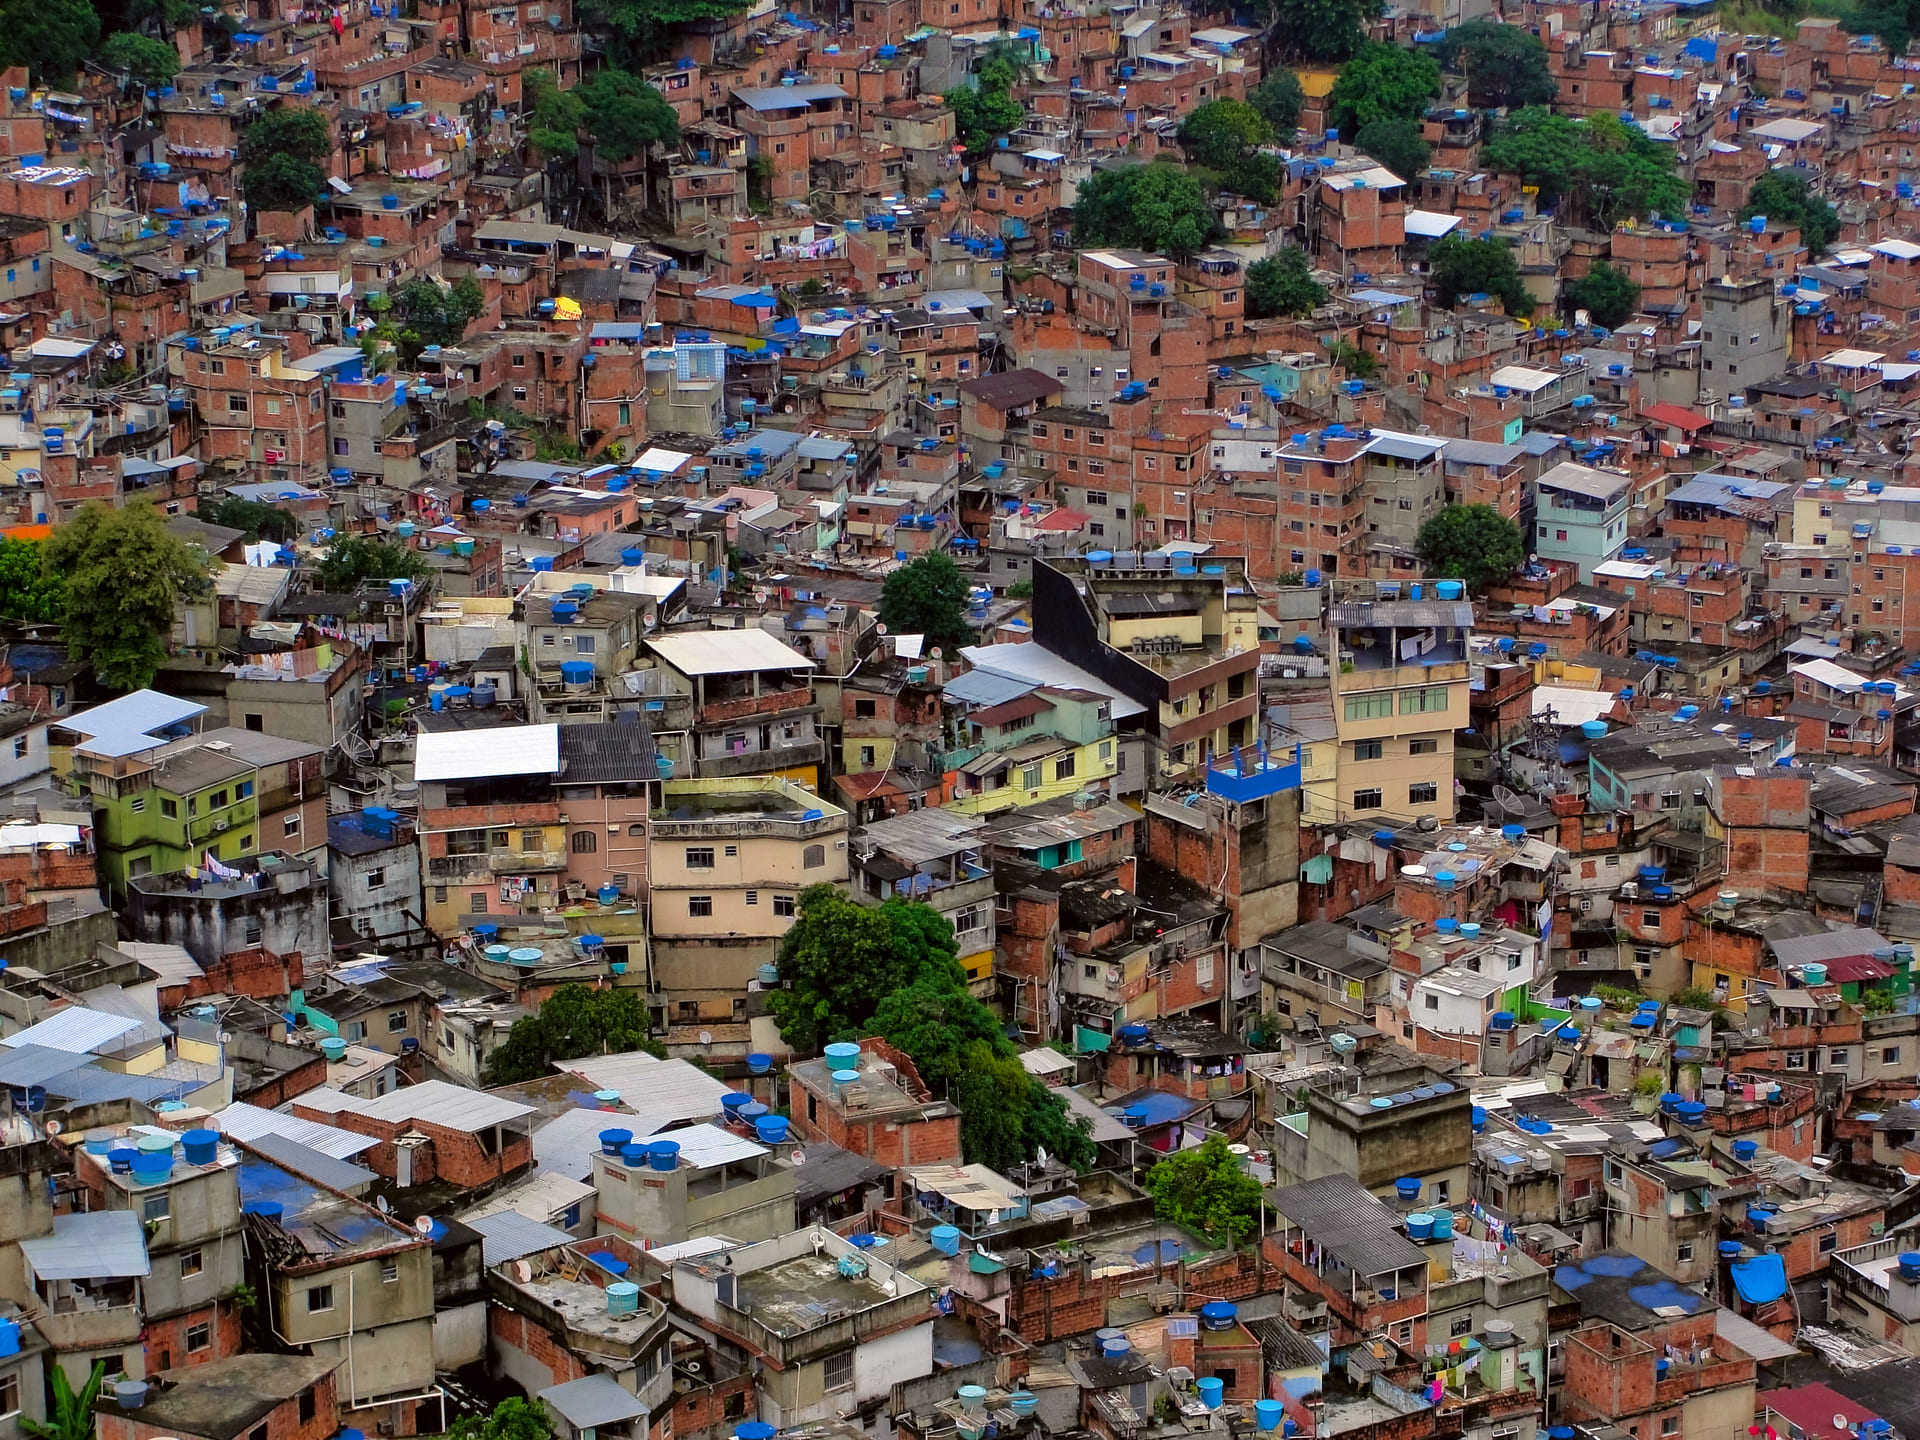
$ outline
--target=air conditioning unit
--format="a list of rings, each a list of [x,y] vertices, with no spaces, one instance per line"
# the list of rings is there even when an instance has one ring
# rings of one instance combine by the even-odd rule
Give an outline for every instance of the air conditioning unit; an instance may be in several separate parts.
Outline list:
[[[212,828],[216,833],[226,831],[229,827],[229,821],[225,820],[216,821]]]

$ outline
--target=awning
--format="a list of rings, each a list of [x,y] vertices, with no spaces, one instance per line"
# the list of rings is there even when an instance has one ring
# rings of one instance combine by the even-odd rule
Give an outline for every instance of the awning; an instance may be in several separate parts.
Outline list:
[[[1076,1026],[1075,1037],[1076,1051],[1080,1053],[1105,1053],[1111,1048],[1112,1036],[1108,1033],[1096,1031],[1083,1026]]]
[[[1333,871],[1333,856],[1324,853],[1310,858],[1303,864],[1301,878],[1307,883],[1323,885],[1331,882]]]
[[[1730,1269],[1735,1288],[1742,1299],[1751,1304],[1759,1305],[1769,1303],[1784,1296],[1787,1289],[1787,1278],[1783,1258],[1778,1252],[1760,1255],[1749,1261],[1735,1262]]]

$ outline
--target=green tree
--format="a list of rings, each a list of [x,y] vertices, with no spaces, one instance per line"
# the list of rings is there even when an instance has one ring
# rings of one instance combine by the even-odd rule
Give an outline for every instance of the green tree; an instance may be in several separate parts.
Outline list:
[[[1248,94],[1248,102],[1267,121],[1273,132],[1276,144],[1287,145],[1293,140],[1305,102],[1304,92],[1296,73],[1279,67]]]
[[[432,573],[431,568],[416,552],[400,544],[357,536],[347,536],[335,540],[323,554],[316,568],[316,582],[323,592],[338,594],[351,593],[363,581],[373,579],[401,579],[424,580]]]
[[[1517,108],[1550,104],[1557,92],[1557,83],[1549,72],[1546,50],[1538,36],[1522,27],[1479,19],[1451,29],[1440,47],[1440,63],[1467,76],[1469,101],[1478,108]]]
[[[213,525],[242,531],[248,541],[268,540],[281,543],[291,540],[302,531],[301,521],[291,512],[262,502],[235,497],[229,497],[200,512],[199,518]]]
[[[584,124],[601,157],[617,165],[640,155],[653,145],[676,145],[680,139],[677,115],[660,91],[639,77],[622,70],[601,69],[579,84],[574,92],[584,112]]]
[[[1316,64],[1338,63],[1351,58],[1365,43],[1366,23],[1381,11],[1379,0],[1258,0],[1254,10],[1264,18],[1266,48],[1291,60]]]
[[[927,906],[896,898],[876,907],[857,904],[834,885],[812,885],[799,896],[795,921],[783,938],[779,959],[782,987],[767,994],[768,1007],[789,1046],[807,1053],[838,1040],[855,1038],[866,1030],[882,1002],[926,974],[943,977],[951,987],[963,983],[950,925]]]
[[[611,60],[625,70],[663,57],[671,48],[675,27],[698,22],[728,19],[746,9],[746,0],[583,0],[578,10],[583,24],[607,33],[611,42]]]
[[[1454,233],[1443,238],[1431,248],[1428,287],[1438,295],[1441,305],[1451,307],[1463,296],[1485,294],[1498,298],[1509,315],[1520,316],[1530,313],[1533,304],[1521,279],[1513,250],[1503,238],[1481,240]]]
[[[35,623],[51,623],[60,620],[67,602],[67,587],[64,575],[49,569],[44,562],[41,545],[37,542],[6,537],[0,539],[0,618]]]
[[[93,1413],[102,1391],[106,1370],[106,1361],[95,1361],[85,1384],[76,1395],[62,1365],[52,1364],[50,1379],[53,1403],[47,1420],[43,1422],[24,1418],[17,1422],[21,1430],[38,1440],[92,1440],[94,1429]]]
[[[977,159],[995,148],[997,140],[1018,127],[1025,118],[1025,108],[1010,92],[1019,74],[1015,65],[1005,57],[995,57],[984,63],[975,77],[975,85],[957,87],[941,97],[955,116],[958,133],[969,157]]]
[[[578,153],[578,133],[585,121],[585,110],[575,91],[562,91],[553,75],[543,69],[535,68],[527,70],[523,83],[526,102],[530,105],[527,142],[547,160],[571,159]]]
[[[938,552],[926,554],[894,570],[884,581],[879,610],[881,620],[892,635],[923,634],[927,645],[953,649],[973,642],[974,634],[965,617],[969,586],[965,576],[948,556]]]
[[[1147,250],[1181,260],[1204,246],[1215,232],[1215,212],[1198,180],[1173,162],[1157,162],[1096,170],[1080,187],[1073,215],[1075,243],[1080,246],[1114,246]]]
[[[515,1021],[507,1036],[487,1059],[487,1080],[490,1085],[518,1084],[549,1076],[556,1062],[585,1057],[639,1052],[664,1058],[667,1051],[650,1036],[651,1020],[642,991],[626,987],[603,989],[571,982],[555,989],[535,1013]]]
[[[1242,1243],[1254,1235],[1263,1201],[1261,1184],[1248,1174],[1224,1138],[1215,1134],[1197,1148],[1180,1151],[1157,1163],[1146,1175],[1145,1188],[1153,1198],[1156,1216],[1204,1235],[1221,1245]]]
[[[1328,97],[1328,125],[1349,138],[1373,122],[1384,119],[1417,121],[1441,92],[1439,65],[1432,57],[1398,45],[1370,42],[1343,66]]]
[[[246,167],[242,180],[246,201],[259,210],[297,210],[312,203],[325,185],[326,176],[322,164],[332,151],[332,132],[325,114],[315,109],[283,106],[267,110],[241,133],[241,157]]]
[[[1567,286],[1566,297],[1571,304],[1588,312],[1592,323],[1610,329],[1616,328],[1635,314],[1641,288],[1625,272],[1605,262],[1595,262],[1587,275]]]
[[[1769,171],[1754,182],[1750,190],[1748,203],[1738,216],[1743,221],[1760,216],[1798,228],[1811,253],[1816,256],[1822,254],[1838,236],[1840,225],[1834,207],[1812,190],[1804,173],[1779,169]]]
[[[1525,550],[1518,527],[1487,505],[1449,505],[1428,521],[1419,532],[1415,546],[1429,577],[1461,579],[1472,593],[1481,593],[1490,585],[1509,578],[1525,560]]]
[[[1353,142],[1355,147],[1403,179],[1413,179],[1426,169],[1432,151],[1416,122],[1398,118],[1381,118],[1362,126]]]
[[[70,80],[85,61],[96,57],[102,28],[97,10],[86,0],[0,0],[0,61],[4,66],[25,65],[34,84],[48,84]]]
[[[133,80],[149,88],[156,88],[169,84],[179,69],[179,57],[174,45],[133,32],[123,32],[109,37],[101,49],[100,62],[108,69],[128,72]]]
[[[1274,143],[1274,130],[1257,109],[1243,102],[1226,99],[1205,102],[1185,117],[1178,135],[1189,159],[1219,175],[1222,187],[1265,203],[1277,194],[1279,167],[1276,157],[1261,152],[1261,147]]]
[[[1310,262],[1304,250],[1290,246],[1275,255],[1254,262],[1247,268],[1245,294],[1248,315],[1253,318],[1308,315],[1326,300],[1327,290],[1313,280]]]
[[[1336,340],[1328,349],[1328,357],[1331,365],[1345,370],[1350,377],[1362,380],[1376,379],[1380,372],[1379,362],[1375,354],[1347,340]]]
[[[89,502],[69,522],[56,526],[42,548],[49,572],[64,576],[69,596],[62,623],[71,655],[89,663],[97,680],[110,690],[129,691],[149,686],[164,660],[178,600],[204,592],[209,571],[205,558],[168,532],[154,506],[140,501],[119,509]]]
[[[518,1396],[513,1396],[491,1407],[484,1416],[462,1416],[448,1430],[449,1440],[553,1440],[554,1433],[546,1408],[541,1403]]]
[[[1481,150],[1487,169],[1516,176],[1539,188],[1541,205],[1552,206],[1564,198],[1571,213],[1587,216],[1596,226],[1609,230],[1623,218],[1684,213],[1689,193],[1685,180],[1676,173],[1673,147],[1657,145],[1643,131],[1604,111],[1579,122],[1532,107],[1514,113]]]
[[[486,310],[485,296],[476,280],[469,276],[449,284],[424,275],[417,275],[396,287],[390,294],[399,342],[416,352],[426,345],[456,346],[463,337],[468,326]]]

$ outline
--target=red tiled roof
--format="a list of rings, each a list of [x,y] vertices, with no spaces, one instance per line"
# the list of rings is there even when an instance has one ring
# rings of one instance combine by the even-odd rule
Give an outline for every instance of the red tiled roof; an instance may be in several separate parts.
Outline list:
[[[1646,407],[1641,413],[1644,419],[1690,432],[1709,428],[1713,422],[1706,416],[1671,403],[1662,403]]]
[[[1879,1418],[1870,1411],[1824,1384],[1815,1383],[1791,1389],[1778,1389],[1766,1392],[1763,1398],[1767,1409],[1783,1417],[1800,1431],[1804,1440],[1851,1440],[1850,1429],[1864,1421]],[[1844,1417],[1846,1423],[1837,1429],[1832,1422],[1837,1417]]]
[[[1087,512],[1063,508],[1054,510],[1034,523],[1033,529],[1040,531],[1072,531],[1082,529],[1092,518]]]
[[[996,727],[1017,719],[1037,714],[1055,708],[1051,702],[1034,693],[1030,693],[967,716],[971,722],[987,727]]]
[[[1842,984],[1890,977],[1895,973],[1894,965],[1863,955],[1836,959],[1825,962],[1829,983]]]

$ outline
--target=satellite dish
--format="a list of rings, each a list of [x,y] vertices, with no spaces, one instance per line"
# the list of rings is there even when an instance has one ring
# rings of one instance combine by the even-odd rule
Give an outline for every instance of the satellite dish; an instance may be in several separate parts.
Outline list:
[[[46,1120],[44,1128],[48,1136],[56,1136],[63,1132],[63,1124],[57,1119]]]
[[[888,627],[883,623],[876,623],[875,627],[875,632],[878,636],[885,637],[888,633]]]
[[[801,1148],[797,1147],[791,1152],[791,1163],[797,1167],[804,1164],[804,1153]]]
[[[430,1216],[422,1215],[414,1223],[415,1229],[423,1235],[431,1236],[433,1228],[433,1222]]]
[[[517,1281],[522,1284],[530,1283],[532,1276],[532,1268],[525,1259],[513,1261],[514,1268],[513,1272]]]
[[[1836,1413],[1833,1419],[1833,1426],[1838,1431],[1848,1431],[1851,1426],[1851,1420],[1843,1413]]]
[[[376,1208],[383,1214],[390,1212],[390,1205],[388,1199],[384,1195],[376,1197]]]
[[[709,1030],[702,1030],[699,1034],[699,1042],[704,1046],[710,1046],[713,1042],[713,1033]]]

